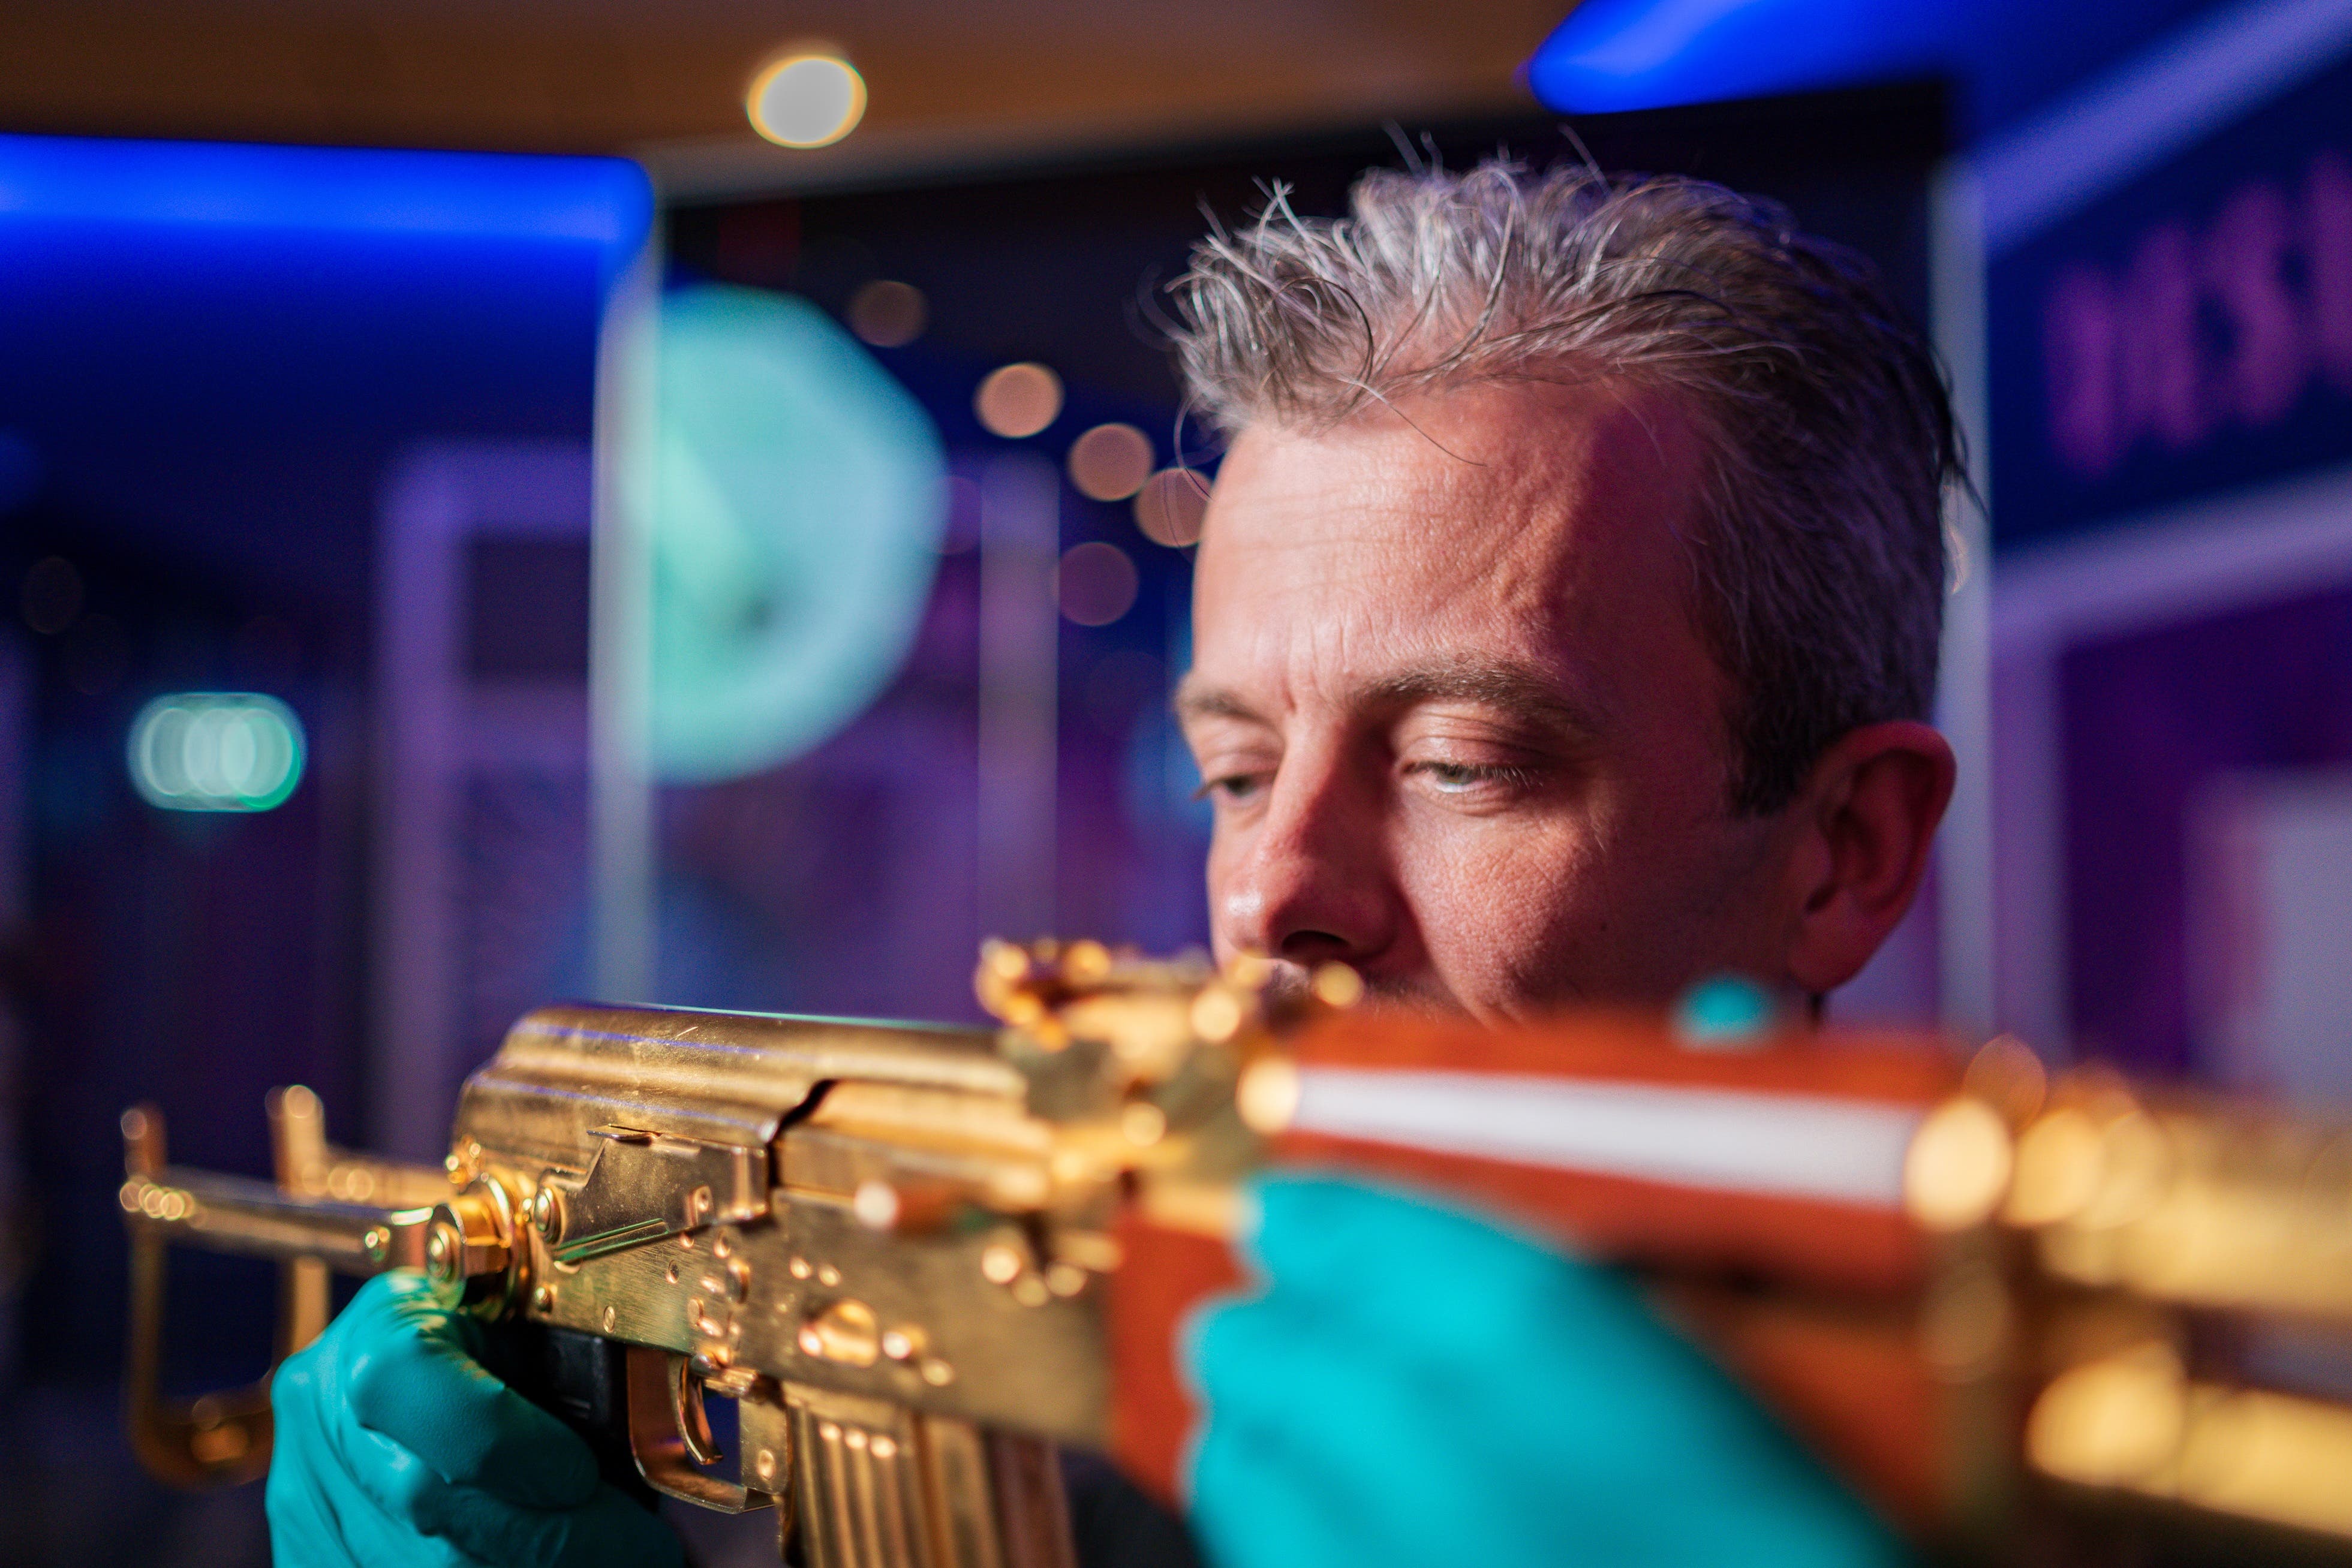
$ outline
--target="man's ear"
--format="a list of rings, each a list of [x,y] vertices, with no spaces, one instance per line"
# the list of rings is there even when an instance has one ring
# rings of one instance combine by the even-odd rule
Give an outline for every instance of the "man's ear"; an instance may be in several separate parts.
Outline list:
[[[1821,758],[1790,815],[1797,838],[1789,862],[1793,907],[1786,968],[1792,982],[1815,996],[1827,993],[1859,972],[1908,909],[1927,867],[1931,842],[1953,792],[1957,763],[1948,742],[1932,727],[1915,721],[1890,721],[1859,727],[1842,737]]]

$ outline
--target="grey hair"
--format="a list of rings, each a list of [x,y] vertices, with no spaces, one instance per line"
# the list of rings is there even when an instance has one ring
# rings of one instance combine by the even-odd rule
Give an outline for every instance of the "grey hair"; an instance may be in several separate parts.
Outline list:
[[[1692,552],[1694,621],[1731,685],[1732,809],[1766,814],[1793,800],[1822,753],[1843,733],[1872,721],[1927,717],[1934,695],[1947,561],[1941,503],[1961,464],[1946,385],[1933,353],[1891,303],[1872,267],[1854,254],[1798,232],[1783,207],[1690,178],[1608,176],[1582,167],[1535,174],[1493,161],[1467,172],[1370,172],[1356,183],[1345,218],[1301,219],[1278,186],[1256,220],[1234,233],[1215,227],[1174,285],[1176,345],[1191,405],[1228,437],[1255,423],[1326,429],[1372,403],[1465,382],[1605,376],[1675,392],[1696,415],[1708,453]]]

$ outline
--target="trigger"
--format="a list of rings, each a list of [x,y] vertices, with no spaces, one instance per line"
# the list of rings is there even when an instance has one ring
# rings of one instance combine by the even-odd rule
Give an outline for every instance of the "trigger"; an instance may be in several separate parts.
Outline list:
[[[691,1360],[682,1356],[670,1357],[673,1364],[672,1401],[677,1430],[691,1460],[705,1467],[716,1465],[724,1456],[716,1443],[708,1419],[701,1384],[693,1372]]]

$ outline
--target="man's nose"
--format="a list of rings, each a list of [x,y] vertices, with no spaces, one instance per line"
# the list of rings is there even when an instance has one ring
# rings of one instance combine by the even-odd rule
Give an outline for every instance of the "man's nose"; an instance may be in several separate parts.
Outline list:
[[[1220,933],[1230,948],[1254,950],[1305,965],[1338,960],[1363,967],[1374,963],[1391,944],[1397,929],[1397,894],[1390,862],[1381,792],[1374,781],[1352,775],[1341,761],[1292,755],[1272,779],[1265,811],[1235,845],[1215,903]]]

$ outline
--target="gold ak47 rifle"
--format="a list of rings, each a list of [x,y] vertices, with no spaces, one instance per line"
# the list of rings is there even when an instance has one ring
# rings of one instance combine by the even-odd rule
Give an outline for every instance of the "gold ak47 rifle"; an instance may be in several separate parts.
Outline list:
[[[276,1185],[168,1166],[156,1111],[127,1113],[124,1209],[135,1260],[127,1414],[134,1448],[157,1474],[186,1483],[254,1479],[271,1446],[267,1384],[178,1406],[157,1396],[164,1248],[174,1243],[284,1260],[283,1352],[308,1343],[329,1317],[328,1274],[421,1269],[499,1324],[499,1370],[659,1492],[719,1510],[777,1509],[780,1543],[813,1568],[1057,1568],[1071,1559],[1054,1445],[1096,1448],[1165,1498],[1191,1416],[1170,1360],[1174,1322],[1203,1293],[1231,1281],[1236,1182],[1261,1163],[1309,1161],[1421,1181],[1645,1272],[1666,1310],[1889,1513],[1931,1542],[2010,1561],[2026,1534],[2131,1504],[2167,1519],[2237,1520],[2295,1543],[2352,1545],[2352,1410],[2249,1384],[2235,1325],[2271,1321],[2339,1333],[2352,1318],[2352,1137],[2242,1109],[2152,1105],[2096,1072],[2051,1082],[2021,1045],[1998,1040],[1965,1063],[1937,1039],[1784,1034],[1706,1050],[1650,1018],[1594,1014],[1502,1032],[1361,1006],[1355,975],[1329,967],[1296,996],[1271,988],[1265,966],[1147,962],[1086,943],[987,946],[977,983],[1002,1031],[569,1005],[530,1013],[462,1091],[446,1171],[402,1167],[330,1148],[316,1098],[299,1087],[272,1094]],[[711,1440],[705,1393],[732,1397],[740,1428],[731,1460]]]

